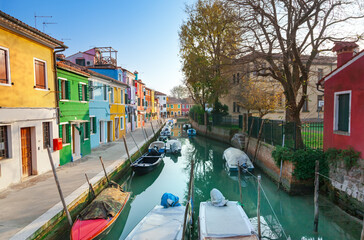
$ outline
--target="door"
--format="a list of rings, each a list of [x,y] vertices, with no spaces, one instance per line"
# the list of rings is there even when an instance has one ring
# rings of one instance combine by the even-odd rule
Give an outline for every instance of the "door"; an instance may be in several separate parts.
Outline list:
[[[22,161],[22,176],[25,177],[32,175],[32,161],[31,142],[31,128],[29,127],[27,128],[21,128],[21,141]]]
[[[73,159],[74,161],[80,158],[81,156],[81,141],[80,143],[81,138],[79,129],[81,128],[80,124],[72,124],[72,153]]]
[[[118,139],[119,139],[119,119],[117,116],[115,119],[115,138]]]

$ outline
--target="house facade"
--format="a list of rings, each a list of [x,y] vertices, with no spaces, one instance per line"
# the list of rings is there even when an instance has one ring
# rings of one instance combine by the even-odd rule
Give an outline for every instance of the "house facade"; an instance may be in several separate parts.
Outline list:
[[[125,94],[127,86],[125,83],[118,81],[115,80],[110,84],[109,91],[110,116],[111,121],[109,127],[107,128],[112,128],[113,136],[112,142],[113,141],[120,139],[123,135],[124,136],[126,132],[125,123]]]
[[[59,151],[53,151],[53,139],[58,137],[57,90],[54,53],[57,49],[63,50],[67,47],[61,42],[18,20],[0,11],[0,107],[0,190],[5,188],[11,184],[19,182],[31,175],[38,175],[51,169],[46,146],[50,146],[54,164],[59,166]]]
[[[145,125],[145,117],[146,113],[145,100],[145,84],[140,80],[138,80],[138,74],[136,74],[136,79],[134,82],[136,91],[137,103],[137,128],[140,128]]]
[[[160,109],[159,107],[160,115],[158,116],[165,118],[167,117],[167,95],[161,92],[157,91],[155,91],[155,97],[158,98],[158,103],[159,101]]]
[[[167,97],[167,116],[172,117],[177,117],[181,116],[182,112],[181,107],[181,100],[178,99],[173,97]]]
[[[88,78],[91,76],[79,66],[69,61],[59,61],[57,64],[57,73],[58,83],[60,120],[59,127],[59,135],[62,139],[63,147],[60,151],[60,165],[75,161],[88,154],[91,152],[90,135],[89,101],[89,93]]]
[[[325,98],[324,107],[325,105],[324,120],[324,149],[332,148],[345,149],[352,146],[356,151],[361,151],[361,158],[364,159],[364,129],[363,124],[364,110],[362,102],[364,98],[364,50],[354,56],[354,51],[359,46],[352,42],[338,42],[333,49],[337,54],[337,69],[336,69],[321,79],[318,86],[324,89]]]
[[[134,74],[126,69],[122,69],[123,71],[123,82],[127,84],[128,85],[126,99],[125,98],[127,108],[126,115],[125,113],[126,121],[126,131],[130,131],[128,130],[134,131],[136,127],[136,126],[137,104],[135,86],[134,84],[135,76]]]

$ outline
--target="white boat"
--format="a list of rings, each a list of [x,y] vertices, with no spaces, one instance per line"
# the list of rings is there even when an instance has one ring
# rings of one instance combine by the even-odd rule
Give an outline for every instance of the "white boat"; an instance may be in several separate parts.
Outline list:
[[[196,134],[196,130],[192,128],[191,128],[187,130],[187,134],[190,136],[195,136]]]
[[[166,153],[170,153],[177,154],[181,153],[182,146],[180,141],[178,140],[172,139],[174,140],[168,140],[166,143]]]
[[[242,151],[236,148],[230,147],[229,148],[225,150],[223,154],[223,158],[226,162],[227,168],[231,171],[238,171],[238,167],[242,167],[243,171],[247,171],[251,172],[254,170],[254,166],[247,155]]]
[[[156,149],[159,153],[164,153],[166,148],[166,146],[165,142],[161,141],[156,141],[152,142],[149,146],[148,150],[149,150],[150,153],[152,149]]]
[[[243,209],[237,201],[227,201],[217,189],[213,189],[211,192],[211,196],[214,190],[219,192],[221,194],[222,198],[220,202],[217,202],[213,200],[210,202],[200,202],[199,219],[199,239],[202,240],[212,239],[217,240],[239,239],[244,240],[259,240],[252,225]]]
[[[189,123],[183,125],[183,129],[188,129],[192,127],[191,124],[187,124]]]

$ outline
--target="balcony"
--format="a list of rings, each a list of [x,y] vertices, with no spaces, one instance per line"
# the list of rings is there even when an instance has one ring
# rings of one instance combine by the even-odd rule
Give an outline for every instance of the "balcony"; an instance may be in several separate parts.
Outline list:
[[[117,67],[117,51],[115,50],[111,47],[96,47],[95,50],[95,66],[107,66]]]

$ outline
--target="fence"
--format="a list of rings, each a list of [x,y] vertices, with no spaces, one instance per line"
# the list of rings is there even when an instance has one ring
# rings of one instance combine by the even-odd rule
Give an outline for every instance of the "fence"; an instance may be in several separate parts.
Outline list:
[[[263,120],[264,120],[262,130],[261,141],[262,141],[275,146],[277,145],[281,146],[283,145],[290,148],[295,149],[296,143],[296,129],[298,126],[293,122],[286,122],[281,120],[277,120],[261,119],[257,117],[248,117],[248,123],[247,130],[249,134],[251,125],[252,127],[251,137],[257,138],[259,134],[259,130]],[[323,149],[323,122],[303,122],[301,125],[301,133],[303,141],[306,147],[318,149]]]
[[[243,115],[235,116],[219,114],[203,113],[191,113],[190,111],[190,117],[196,122],[200,125],[205,125],[205,117],[207,117],[206,125],[211,126],[230,128],[234,128],[241,129],[243,128]]]

